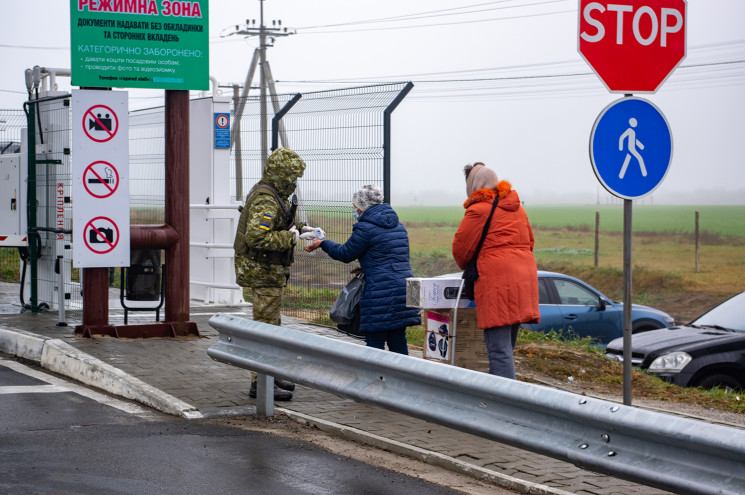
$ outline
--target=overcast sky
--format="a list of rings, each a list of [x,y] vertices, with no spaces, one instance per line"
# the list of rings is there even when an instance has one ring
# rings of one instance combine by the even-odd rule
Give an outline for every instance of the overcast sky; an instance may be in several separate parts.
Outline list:
[[[611,197],[598,183],[588,157],[589,136],[596,118],[607,105],[623,95],[610,93],[577,52],[577,0],[353,0],[265,0],[265,22],[280,18],[283,26],[298,30],[296,35],[278,39],[267,55],[280,92],[332,89],[379,82],[414,81],[415,88],[393,114],[392,188],[393,204],[460,204],[466,196],[461,167],[470,162],[482,160],[511,182],[526,203],[604,203]],[[663,112],[673,132],[674,151],[671,169],[661,185],[645,203],[745,204],[745,29],[745,0],[688,0],[687,57],[656,94],[639,96],[649,99]],[[24,70],[35,65],[69,69],[69,3],[63,0],[36,0],[32,2],[0,0],[0,51],[4,67],[0,74],[0,108],[20,108],[25,99]],[[259,19],[259,0],[211,0],[210,5],[210,73],[222,83],[243,82],[257,38],[224,37],[247,19]],[[130,109],[157,105],[163,91],[131,91]],[[69,91],[69,80],[60,79],[60,89]]]

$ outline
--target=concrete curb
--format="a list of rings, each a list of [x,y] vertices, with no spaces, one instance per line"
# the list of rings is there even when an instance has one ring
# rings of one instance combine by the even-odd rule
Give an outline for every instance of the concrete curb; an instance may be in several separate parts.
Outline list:
[[[27,332],[12,330],[0,329],[0,351],[37,363],[45,369],[124,398],[130,399],[165,413],[190,419],[197,419],[202,417],[201,413],[194,407],[135,378],[118,369],[74,348],[60,339],[46,339]]]
[[[574,493],[543,485],[522,480],[477,466],[439,453],[429,451],[354,428],[326,421],[297,412],[282,408],[275,409],[285,414],[290,418],[301,424],[315,427],[322,431],[366,445],[422,461],[426,463],[460,473],[473,478],[491,482],[503,488],[530,495],[575,495]]]
[[[39,363],[41,360],[41,355],[44,344],[45,338],[23,331],[0,329],[0,351],[12,355]]]

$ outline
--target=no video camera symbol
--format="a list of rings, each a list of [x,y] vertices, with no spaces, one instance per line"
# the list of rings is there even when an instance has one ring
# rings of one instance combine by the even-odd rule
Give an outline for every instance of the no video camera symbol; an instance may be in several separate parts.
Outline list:
[[[100,113],[96,115],[96,118],[89,119],[89,130],[92,129],[98,131],[106,131],[110,133],[112,130],[112,120],[109,113],[105,114],[105,117],[102,117]]]

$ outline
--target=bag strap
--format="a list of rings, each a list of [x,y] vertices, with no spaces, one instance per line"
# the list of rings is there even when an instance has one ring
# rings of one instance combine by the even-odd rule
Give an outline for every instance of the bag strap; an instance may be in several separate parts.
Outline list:
[[[486,236],[488,232],[493,214],[498,204],[499,199],[498,192],[493,203],[491,211],[487,219],[483,228],[481,237],[473,256],[469,264],[475,262],[477,258],[483,244]]]
[[[253,200],[254,196],[263,192],[273,196],[282,210],[284,218],[288,224],[287,229],[294,223],[298,203],[297,202],[297,196],[293,194],[290,200],[291,204],[290,208],[288,208],[285,202],[276,190],[267,184],[257,183],[252,188],[246,198],[245,205],[246,207]]]

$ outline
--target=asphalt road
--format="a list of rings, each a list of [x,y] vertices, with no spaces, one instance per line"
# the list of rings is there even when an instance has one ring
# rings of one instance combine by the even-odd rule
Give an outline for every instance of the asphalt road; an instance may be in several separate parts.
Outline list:
[[[397,495],[425,493],[439,495],[463,493],[332,453],[311,444],[292,439],[229,427],[206,421],[187,420],[167,415],[87,389],[11,360],[0,353],[0,493],[11,495],[46,494],[209,494],[356,494]]]

